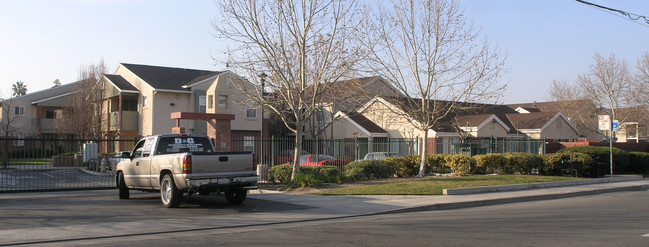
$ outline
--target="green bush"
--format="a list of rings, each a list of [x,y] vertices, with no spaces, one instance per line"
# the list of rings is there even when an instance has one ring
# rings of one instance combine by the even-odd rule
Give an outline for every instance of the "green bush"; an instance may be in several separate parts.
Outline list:
[[[643,152],[629,152],[629,172],[641,174],[645,174],[649,172],[649,153]]]
[[[343,179],[343,173],[335,166],[322,166],[300,167],[296,175],[295,179],[291,180],[292,165],[279,165],[272,167],[269,171],[269,180],[272,182],[278,182],[286,185],[290,188],[311,186],[315,187],[319,186],[323,183],[340,183]]]
[[[396,173],[397,177],[412,177],[417,175],[419,171],[420,163],[420,156],[409,155],[402,157],[387,157],[384,161],[391,165]]]
[[[543,160],[538,155],[526,153],[509,153],[505,154],[506,160],[505,165],[503,169],[505,173],[503,174],[531,174],[533,170],[537,170],[541,168],[543,164]]]
[[[434,172],[441,173],[449,173],[448,168],[450,168],[451,167],[447,166],[447,160],[446,162],[447,157],[452,156],[448,154],[431,154],[433,155],[428,155],[427,160],[427,172],[430,173]]]
[[[566,166],[563,162],[569,161],[578,162],[582,163],[582,174],[585,176],[590,176],[592,175],[590,170],[593,164],[593,160],[591,156],[587,154],[581,153],[577,153],[566,152],[562,153],[557,153],[540,155],[543,161],[543,166],[539,171],[541,175],[548,175],[557,176],[562,175],[562,166]]]
[[[462,154],[458,154],[456,155],[450,155],[445,157],[446,165],[446,166],[450,167],[451,171],[455,173],[456,175],[461,176],[469,175],[471,174],[471,170],[474,165],[474,162],[471,157]]]
[[[277,165],[270,168],[268,176],[269,180],[273,183],[280,182],[278,183],[284,184],[289,181],[291,180],[292,166],[288,165]]]
[[[476,163],[474,174],[494,174],[492,173],[504,174],[504,168],[506,164],[507,160],[504,154],[496,153],[490,153],[492,154],[477,155],[473,157]]]
[[[610,147],[586,146],[576,146],[559,150],[557,153],[582,153],[590,155],[593,159],[593,162],[605,164],[610,164]],[[621,171],[619,172],[629,171],[629,154],[626,152],[618,148],[613,148],[613,159],[614,171]],[[610,173],[609,166],[606,166],[607,172],[605,173]]]
[[[324,182],[324,178],[318,174],[316,173],[297,173],[294,179],[286,183],[287,187],[292,189],[302,187],[317,187],[321,186]]]
[[[354,181],[374,179],[375,178],[386,178],[393,177],[395,173],[394,163],[393,165],[390,161],[382,160],[363,160],[352,162],[346,165],[344,171],[344,175],[349,179]]]

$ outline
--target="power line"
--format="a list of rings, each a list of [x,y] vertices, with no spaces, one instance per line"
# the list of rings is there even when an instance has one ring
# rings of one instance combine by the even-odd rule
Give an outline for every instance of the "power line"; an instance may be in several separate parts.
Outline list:
[[[631,20],[636,21],[640,20],[645,22],[645,23],[649,25],[649,18],[648,18],[644,16],[628,12],[621,10],[608,7],[596,4],[581,0],[576,0],[577,2],[595,7],[603,9],[609,11],[618,13],[625,16],[626,17]]]

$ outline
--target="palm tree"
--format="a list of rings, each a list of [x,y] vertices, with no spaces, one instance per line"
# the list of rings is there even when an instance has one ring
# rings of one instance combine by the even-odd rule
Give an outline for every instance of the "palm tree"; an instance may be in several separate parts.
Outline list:
[[[12,84],[13,97],[25,95],[27,92],[27,88],[24,82],[20,81],[18,82],[16,82],[13,86]]]

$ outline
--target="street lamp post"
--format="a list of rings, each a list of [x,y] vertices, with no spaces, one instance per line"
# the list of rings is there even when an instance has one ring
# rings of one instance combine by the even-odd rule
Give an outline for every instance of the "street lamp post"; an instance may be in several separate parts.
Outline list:
[[[264,135],[264,118],[263,120],[264,114],[264,108],[263,103],[260,107],[260,118],[261,122],[260,135],[260,145],[259,156],[262,163],[263,165],[264,158],[263,153],[264,147],[263,143]],[[261,77],[260,78],[261,86],[261,96],[262,102],[265,101],[265,81],[268,76],[263,72],[257,76]]]

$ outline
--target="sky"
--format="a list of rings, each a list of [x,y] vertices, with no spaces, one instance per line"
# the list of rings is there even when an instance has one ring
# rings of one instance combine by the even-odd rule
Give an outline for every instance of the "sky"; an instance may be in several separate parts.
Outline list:
[[[119,63],[128,63],[211,70],[224,70],[226,65],[217,63],[213,58],[223,56],[228,46],[215,38],[211,20],[218,20],[216,3],[209,0],[0,0],[0,97],[11,97],[11,85],[20,80],[27,84],[28,93],[50,88],[57,78],[63,83],[76,82],[80,67],[104,61],[110,74],[114,72]],[[500,102],[505,104],[547,101],[549,88],[553,80],[564,80],[571,83],[581,74],[588,73],[597,53],[606,56],[613,54],[626,61],[633,73],[638,59],[649,50],[649,24],[630,20],[621,16],[571,0],[459,0],[466,17],[481,34],[487,37],[491,45],[506,55],[506,71],[501,79],[508,84]],[[649,1],[635,0],[587,0],[590,2],[643,16],[649,16]]]

